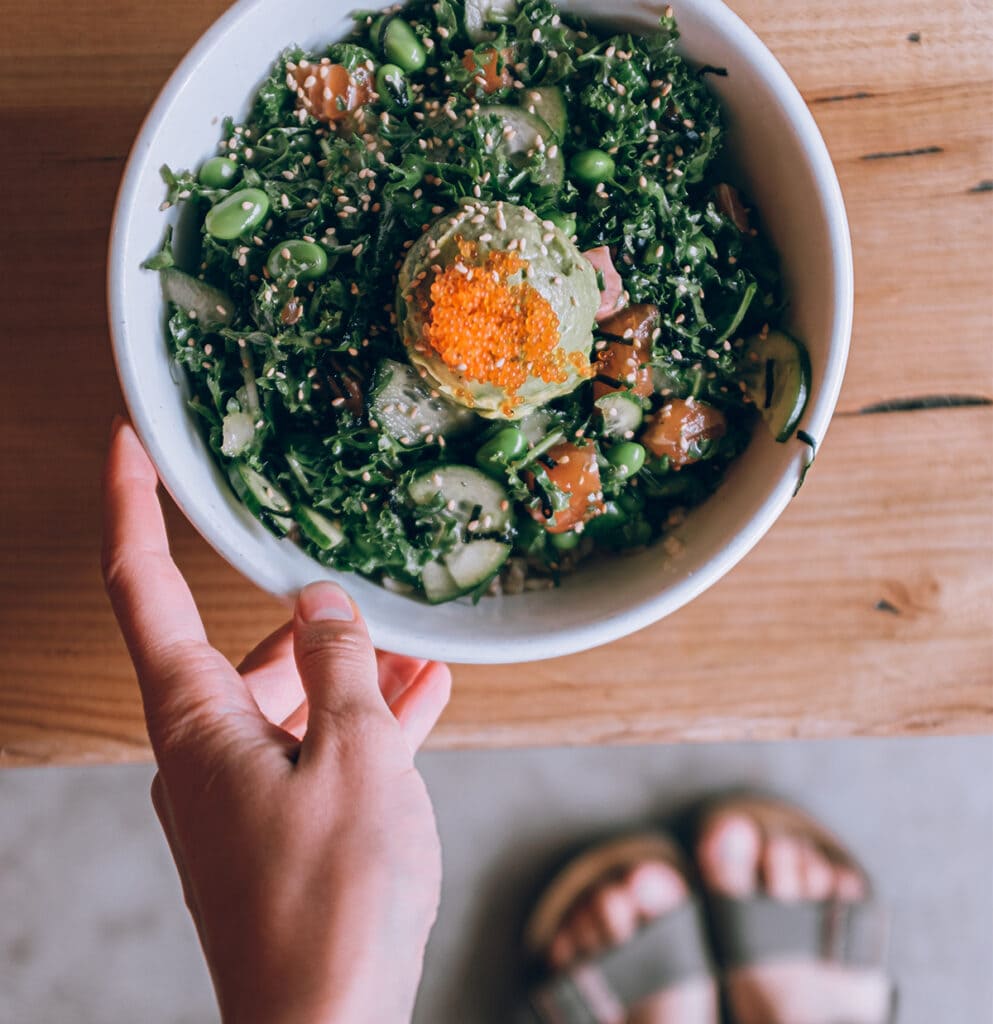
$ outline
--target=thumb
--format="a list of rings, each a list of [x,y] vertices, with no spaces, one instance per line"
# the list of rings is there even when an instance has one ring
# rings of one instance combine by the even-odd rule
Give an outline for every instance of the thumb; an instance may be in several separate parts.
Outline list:
[[[329,582],[308,585],[298,596],[294,621],[294,653],[308,704],[307,743],[323,746],[328,741],[334,742],[342,727],[342,720],[355,715],[389,713],[378,684],[378,671],[375,651],[366,627],[354,603],[341,587]]]

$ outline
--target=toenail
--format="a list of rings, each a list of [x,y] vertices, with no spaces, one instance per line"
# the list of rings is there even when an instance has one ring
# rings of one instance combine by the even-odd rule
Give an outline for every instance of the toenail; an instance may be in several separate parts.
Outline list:
[[[685,888],[679,876],[663,865],[647,863],[642,865],[632,873],[630,880],[635,899],[644,913],[660,913],[672,907],[677,903]]]
[[[753,853],[755,845],[754,838],[754,832],[747,822],[740,819],[729,819],[723,826],[719,845],[722,855],[738,860],[742,859]]]

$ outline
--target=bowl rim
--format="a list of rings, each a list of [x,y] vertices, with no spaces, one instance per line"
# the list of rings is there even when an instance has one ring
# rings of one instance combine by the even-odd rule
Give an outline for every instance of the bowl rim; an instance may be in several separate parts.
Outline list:
[[[510,646],[478,637],[438,636],[431,638],[431,652],[397,620],[386,616],[366,617],[376,644],[397,653],[467,664],[509,664],[565,656],[607,644],[642,629],[682,608],[732,570],[770,530],[794,497],[810,459],[808,453],[798,452],[771,486],[760,507],[723,548],[694,573],[617,615],[598,615],[585,625],[564,627]],[[292,599],[263,567],[247,566],[240,550],[212,526],[180,474],[172,471],[171,460],[152,427],[126,341],[128,332],[122,260],[146,150],[164,122],[171,105],[218,40],[252,10],[272,0],[238,0],[208,27],[173,71],[146,114],[129,153],[116,198],[108,245],[107,300],[114,361],[130,419],[158,472],[163,487],[204,540],[245,578],[287,604]],[[854,316],[854,270],[850,228],[841,186],[820,129],[799,90],[777,58],[747,24],[721,0],[690,0],[690,6],[727,36],[733,36],[744,59],[765,82],[797,134],[827,229],[835,288],[825,369],[805,416],[807,434],[822,444],[840,395],[848,359]]]

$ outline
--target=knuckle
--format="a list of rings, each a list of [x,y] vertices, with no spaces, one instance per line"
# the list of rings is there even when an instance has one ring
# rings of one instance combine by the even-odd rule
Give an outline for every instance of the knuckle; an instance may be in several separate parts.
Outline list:
[[[160,764],[164,764],[178,757],[182,757],[191,747],[202,746],[209,743],[218,726],[217,717],[206,701],[198,701],[192,704],[187,701],[177,707],[170,701],[165,701],[147,715],[149,733]]]
[[[311,710],[312,718],[320,721],[324,727],[323,732],[334,737],[339,745],[355,744],[364,748],[370,745],[369,741],[379,735],[382,728],[381,715],[365,703],[346,697],[332,706],[322,705],[312,706]]]
[[[101,567],[105,588],[112,601],[121,595],[127,582],[133,575],[132,563],[126,554],[117,549],[110,549],[105,546],[101,554]]]
[[[332,667],[353,671],[374,671],[374,656],[369,639],[353,630],[321,630],[308,632],[305,636],[299,656],[301,669],[325,670]]]
[[[318,708],[314,710],[310,735],[314,736],[339,769],[346,764],[360,769],[359,777],[368,780],[404,767],[409,759],[409,751],[402,739],[396,721],[387,710],[347,701],[337,708]]]
[[[178,752],[214,745],[220,736],[229,730],[231,724],[228,709],[221,707],[213,693],[192,696],[188,690],[178,686],[170,688],[170,677],[174,673],[167,673],[163,679],[163,689],[166,695],[156,700],[153,705],[146,707],[146,716],[149,735],[160,761]],[[184,674],[195,670],[186,667],[182,670]]]

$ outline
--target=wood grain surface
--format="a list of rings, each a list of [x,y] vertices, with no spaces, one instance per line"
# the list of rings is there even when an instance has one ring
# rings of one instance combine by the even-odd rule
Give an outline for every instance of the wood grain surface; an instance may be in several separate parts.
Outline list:
[[[918,6],[890,0],[870,3],[739,0],[733,5],[779,56],[809,102],[837,165],[853,225],[858,293],[852,359],[837,419],[803,491],[768,537],[728,578],[676,615],[607,649],[524,668],[458,668],[453,702],[432,743],[437,747],[977,732],[993,728],[993,81],[993,11],[988,1]],[[104,302],[105,248],[115,191],[131,141],[150,102],[182,54],[226,5],[222,0],[114,0],[28,4],[0,3],[0,111],[4,386],[0,423],[0,764],[137,760],[149,757],[134,678],[101,588],[98,568],[99,476],[111,415],[122,407],[110,357]],[[199,600],[211,637],[235,658],[283,618],[280,607],[239,578],[170,508],[175,553]],[[955,400],[934,409],[916,400],[929,396]]]

